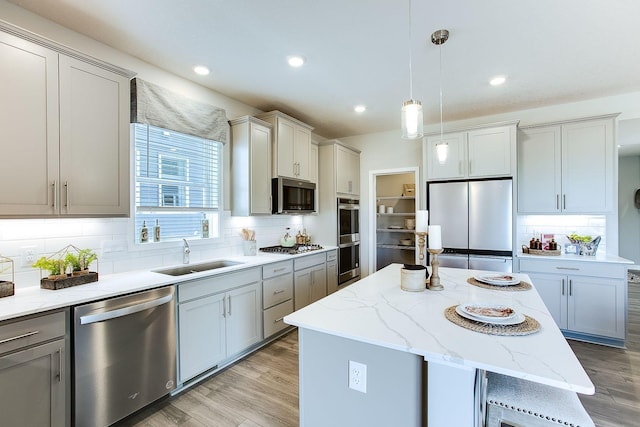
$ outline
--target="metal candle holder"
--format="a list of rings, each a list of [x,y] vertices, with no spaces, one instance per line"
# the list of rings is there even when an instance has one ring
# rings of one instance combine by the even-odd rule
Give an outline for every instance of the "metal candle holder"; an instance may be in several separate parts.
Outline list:
[[[443,252],[442,248],[438,249],[434,249],[428,248],[428,252],[432,255],[431,263],[432,271],[430,279],[428,288],[431,290],[443,290],[444,288],[440,283],[440,278],[438,274],[439,261],[438,260],[437,255]]]

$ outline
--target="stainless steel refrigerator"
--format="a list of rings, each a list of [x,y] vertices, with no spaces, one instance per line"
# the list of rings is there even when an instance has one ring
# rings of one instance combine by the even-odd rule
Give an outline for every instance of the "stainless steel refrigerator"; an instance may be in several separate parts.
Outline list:
[[[513,224],[512,220],[513,212],[512,179],[492,179],[486,180],[436,182],[428,183],[427,192],[429,223],[441,225],[443,253],[439,255],[440,265],[444,267],[450,267],[512,272]]]

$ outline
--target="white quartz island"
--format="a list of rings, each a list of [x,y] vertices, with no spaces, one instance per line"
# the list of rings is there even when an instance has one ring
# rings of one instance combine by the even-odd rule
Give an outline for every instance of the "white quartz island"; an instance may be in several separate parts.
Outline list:
[[[475,385],[477,372],[485,371],[494,372],[584,394],[594,394],[594,387],[546,308],[536,290],[512,291],[486,289],[468,284],[467,279],[482,272],[470,270],[440,268],[440,276],[444,291],[407,292],[400,289],[400,264],[394,264],[286,317],[285,322],[300,327],[300,393],[301,425],[318,425],[317,392],[324,392],[327,398],[344,393],[341,398],[348,400],[352,394],[355,400],[348,402],[348,408],[337,409],[330,404],[322,404],[325,413],[350,410],[364,411],[367,406],[379,406],[384,403],[375,399],[399,398],[376,415],[377,419],[410,401],[409,409],[399,409],[401,416],[417,411],[394,425],[410,425],[428,418],[428,425],[474,425],[478,417]],[[537,333],[524,336],[495,336],[467,330],[447,320],[444,315],[445,308],[467,302],[484,302],[504,304],[537,320],[541,327]],[[347,389],[348,360],[367,364],[367,394]],[[316,375],[310,369],[321,367],[324,362],[328,372]],[[373,354],[382,351],[381,357],[384,368],[379,368]],[[525,281],[531,282],[526,274],[513,274]],[[404,384],[398,379],[404,376],[411,384]],[[329,372],[336,364],[337,374]],[[376,374],[385,370],[382,379]],[[352,421],[361,420],[356,413]],[[424,396],[411,396],[415,392]],[[333,387],[331,381],[340,383]]]

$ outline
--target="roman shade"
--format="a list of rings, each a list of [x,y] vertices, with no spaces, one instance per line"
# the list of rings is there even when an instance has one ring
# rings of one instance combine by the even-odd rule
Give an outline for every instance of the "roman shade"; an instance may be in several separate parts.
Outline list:
[[[131,123],[142,123],[202,138],[225,143],[229,142],[229,136],[230,132],[225,110],[211,105],[190,99],[182,95],[135,77],[131,82]]]

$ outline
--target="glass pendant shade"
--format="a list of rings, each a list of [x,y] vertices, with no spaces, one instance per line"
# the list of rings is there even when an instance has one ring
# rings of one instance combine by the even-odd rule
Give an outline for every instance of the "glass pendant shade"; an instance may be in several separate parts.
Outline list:
[[[415,101],[411,99],[403,103],[401,119],[402,119],[402,139],[412,139],[421,138],[423,135],[423,113],[422,106],[420,101]]]
[[[445,164],[447,160],[448,154],[448,143],[444,143],[440,142],[442,143],[436,144],[436,148],[437,156],[439,164]]]

